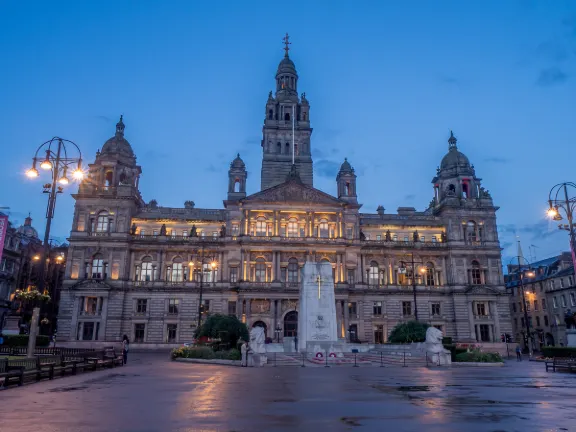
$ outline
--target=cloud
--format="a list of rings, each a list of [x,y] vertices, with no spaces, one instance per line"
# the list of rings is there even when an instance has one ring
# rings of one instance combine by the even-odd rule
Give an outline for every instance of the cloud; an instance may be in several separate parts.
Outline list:
[[[537,56],[547,61],[552,62],[561,62],[566,60],[569,56],[569,52],[565,44],[557,41],[550,40],[540,43],[536,49]]]
[[[460,85],[461,83],[462,82],[458,79],[454,77],[450,76],[441,76],[439,79],[441,83],[451,85]]]
[[[550,67],[540,71],[540,74],[535,84],[540,86],[545,87],[562,84],[567,81],[568,75],[563,72],[557,67]]]
[[[496,163],[505,164],[510,162],[510,159],[506,158],[498,157],[489,157],[484,159],[484,162],[491,163]]]
[[[543,240],[558,233],[559,229],[552,229],[548,220],[541,220],[541,221],[531,224],[520,226],[512,224],[503,224],[499,225],[499,233],[501,236],[525,234],[530,240],[536,239]]]
[[[314,164],[314,169],[317,175],[327,178],[334,179],[336,176],[341,165],[336,162],[331,161],[327,160],[320,160]]]

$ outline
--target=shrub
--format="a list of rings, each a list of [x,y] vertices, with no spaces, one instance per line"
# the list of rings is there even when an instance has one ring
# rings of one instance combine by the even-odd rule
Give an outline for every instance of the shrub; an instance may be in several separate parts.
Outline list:
[[[427,324],[416,321],[410,321],[408,322],[399,324],[394,327],[390,334],[389,341],[391,343],[401,343],[424,342],[426,338],[426,331],[429,326]]]
[[[28,347],[29,335],[4,335],[4,346],[17,347]],[[36,347],[43,347],[48,346],[50,342],[50,337],[42,335],[38,335],[36,338]]]
[[[249,341],[249,333],[245,324],[239,321],[237,317],[233,316],[219,314],[215,314],[208,317],[208,318],[196,332],[195,336],[200,338],[205,337],[222,339],[222,342],[231,347],[236,346],[239,339]]]
[[[544,357],[550,358],[557,357],[576,357],[576,347],[542,347],[541,351]]]
[[[454,342],[453,341],[451,337],[443,337],[442,340],[442,344],[445,345],[450,345]]]
[[[461,353],[456,355],[456,362],[469,362],[490,363],[494,363],[503,362],[502,358],[501,358],[500,354],[496,353],[482,352],[476,350],[474,351]]]
[[[468,350],[465,348],[458,347],[456,344],[443,344],[444,348],[450,351],[451,355],[451,359],[454,363],[456,360],[456,356],[462,353],[466,353]]]

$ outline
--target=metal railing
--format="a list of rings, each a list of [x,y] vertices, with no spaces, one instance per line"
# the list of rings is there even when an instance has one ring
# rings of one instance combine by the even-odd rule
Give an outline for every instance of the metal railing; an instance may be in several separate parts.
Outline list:
[[[422,357],[413,357],[410,352],[404,352],[400,355],[392,355],[382,352],[348,353],[331,353],[327,351],[320,351],[318,352],[271,353],[268,354],[268,365],[275,367],[326,367],[339,366],[358,367],[362,366],[379,367],[426,367],[435,365],[427,353]]]

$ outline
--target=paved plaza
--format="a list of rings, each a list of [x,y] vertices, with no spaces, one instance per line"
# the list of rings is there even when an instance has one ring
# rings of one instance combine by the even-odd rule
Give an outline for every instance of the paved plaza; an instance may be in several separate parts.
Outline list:
[[[441,369],[389,367],[285,367],[257,369],[171,362],[166,354],[133,354],[127,367],[90,373],[0,391],[0,431],[84,432],[107,431],[137,432],[158,431],[391,431],[507,431],[576,431],[576,376],[562,373],[546,373],[542,364],[510,362],[503,368],[463,368]]]

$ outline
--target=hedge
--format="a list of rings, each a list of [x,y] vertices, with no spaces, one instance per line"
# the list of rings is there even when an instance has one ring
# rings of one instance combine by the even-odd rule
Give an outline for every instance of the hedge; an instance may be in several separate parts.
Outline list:
[[[460,348],[455,344],[443,344],[444,348],[450,351],[451,355],[451,359],[454,363],[456,360],[456,356],[460,354],[468,352],[467,348]]]
[[[180,347],[172,350],[171,355],[171,359],[180,358],[211,359],[234,360],[241,360],[241,355],[240,351],[236,349],[232,349],[228,351],[220,351],[214,352],[211,348],[207,347]]]
[[[426,332],[428,327],[428,324],[417,321],[407,321],[409,322],[397,324],[392,330],[389,337],[389,343],[398,344],[417,342],[424,342],[426,339]]]
[[[576,347],[542,347],[541,351],[544,357],[550,358],[557,357],[576,357]]]
[[[13,347],[28,347],[29,335],[3,335],[4,341],[3,345]],[[43,335],[38,335],[36,338],[36,346],[40,347],[44,347],[49,345],[50,341],[50,337]]]

